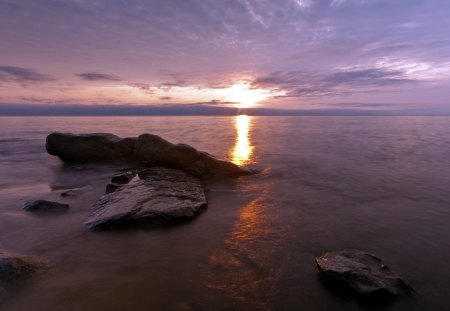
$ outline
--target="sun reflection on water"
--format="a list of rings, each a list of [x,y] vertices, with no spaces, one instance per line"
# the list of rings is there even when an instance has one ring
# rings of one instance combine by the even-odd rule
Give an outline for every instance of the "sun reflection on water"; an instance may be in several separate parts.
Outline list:
[[[236,141],[234,146],[231,152],[231,161],[238,165],[245,165],[251,163],[253,152],[254,146],[251,145],[250,138],[251,121],[251,117],[244,115],[241,115],[234,117],[234,120],[236,132]]]

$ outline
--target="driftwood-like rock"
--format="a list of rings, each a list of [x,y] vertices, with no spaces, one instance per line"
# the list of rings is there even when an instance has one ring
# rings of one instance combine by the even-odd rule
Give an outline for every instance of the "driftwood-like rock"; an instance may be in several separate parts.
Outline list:
[[[88,228],[110,228],[121,227],[138,224],[148,224],[174,222],[193,218],[202,208],[206,207],[207,203],[203,189],[198,179],[189,175],[183,171],[159,167],[154,167],[138,172],[138,176],[131,180],[128,184],[118,185],[114,192],[108,193],[104,195],[94,204],[92,212],[85,223]]]
[[[411,292],[411,287],[404,282],[396,273],[391,271],[380,259],[372,254],[356,250],[345,250],[336,252],[328,252],[316,258],[317,268],[326,281],[349,290],[359,298],[380,303],[387,301],[396,296]]]
[[[70,205],[57,202],[50,201],[44,200],[34,200],[32,201],[27,201],[24,205],[24,210],[32,212],[64,212],[68,210]]]
[[[76,162],[85,163],[89,162],[122,161],[127,161],[132,162],[149,167],[160,166],[182,170],[196,176],[202,177],[208,175],[228,175],[235,176],[252,174],[252,172],[229,162],[216,159],[207,153],[199,151],[189,145],[181,144],[173,144],[156,135],[148,134],[143,134],[136,138],[126,138],[122,139],[112,134],[106,134],[102,133],[77,135],[61,133],[53,133],[47,136],[46,144],[46,148],[49,154],[57,156],[64,162],[72,163]]]

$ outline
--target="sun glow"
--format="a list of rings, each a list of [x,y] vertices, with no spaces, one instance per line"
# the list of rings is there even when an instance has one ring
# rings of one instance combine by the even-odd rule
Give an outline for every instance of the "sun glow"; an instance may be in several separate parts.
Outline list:
[[[231,158],[232,162],[238,165],[245,165],[250,163],[253,152],[253,146],[251,145],[249,133],[250,133],[251,123],[250,117],[246,115],[241,115],[234,117],[235,126],[236,130],[236,141],[234,146],[231,152]]]
[[[252,107],[257,106],[258,103],[267,99],[271,96],[271,92],[269,90],[253,88],[247,83],[242,82],[238,82],[226,89],[224,89],[225,100],[236,103],[238,108],[248,108]]]

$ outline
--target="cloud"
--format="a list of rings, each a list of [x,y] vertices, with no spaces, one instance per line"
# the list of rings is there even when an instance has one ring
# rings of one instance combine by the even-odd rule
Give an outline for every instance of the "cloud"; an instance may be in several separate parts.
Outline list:
[[[339,70],[328,73],[313,73],[305,71],[296,71],[286,72],[278,71],[257,78],[252,82],[252,86],[286,91],[286,97],[312,97],[360,92],[367,92],[372,91],[378,87],[382,86],[387,88],[402,85],[415,83],[419,81],[407,77],[406,73],[400,70],[394,70],[383,68],[353,68],[351,69]]]
[[[388,107],[392,105],[385,103],[352,103],[348,102],[350,103],[337,103],[332,106],[342,107],[359,108],[369,108]]]
[[[376,101],[389,91],[403,92],[402,102],[413,101],[436,83],[440,87],[449,86],[450,74],[446,70],[450,61],[450,20],[448,16],[450,0],[425,1],[421,0],[282,0],[278,1],[244,0],[223,1],[173,0],[94,1],[82,0],[58,1],[50,0],[32,1],[0,1],[0,36],[2,60],[22,59],[33,68],[45,68],[46,72],[61,75],[60,84],[69,85],[74,73],[80,73],[79,77],[97,84],[119,81],[121,77],[126,77],[125,83],[136,81],[150,82],[150,86],[133,84],[142,92],[130,91],[134,94],[157,92],[153,99],[170,96],[179,100],[180,96],[171,94],[180,87],[225,88],[237,81],[251,77],[255,84],[287,90],[288,96],[313,98],[327,96],[335,102],[358,101],[352,93],[371,92],[367,100]],[[447,102],[447,94],[437,96],[430,90],[430,102]],[[427,80],[416,88],[403,88],[417,80]],[[291,100],[273,100],[274,105],[290,105]],[[412,64],[427,64],[427,69],[407,67]],[[3,72],[2,80],[12,80],[11,75]],[[54,92],[54,98],[66,96],[61,92]],[[80,68],[99,71],[81,73]],[[114,75],[106,74],[114,67]],[[415,69],[415,74],[404,74]],[[359,68],[349,68],[357,64]],[[209,99],[195,98],[200,101]]]
[[[120,81],[123,79],[115,75],[101,73],[93,72],[86,72],[84,73],[79,74],[75,75],[78,76],[82,79],[88,81]]]
[[[51,81],[55,79],[45,74],[40,73],[35,71],[31,69],[21,67],[11,66],[0,66],[0,81],[24,83],[29,82],[36,82]]]

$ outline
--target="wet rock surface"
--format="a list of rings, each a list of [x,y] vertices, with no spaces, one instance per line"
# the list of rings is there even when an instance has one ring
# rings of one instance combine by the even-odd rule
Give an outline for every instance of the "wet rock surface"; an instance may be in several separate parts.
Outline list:
[[[68,133],[53,133],[47,136],[46,144],[46,148],[49,154],[57,156],[64,162],[73,163],[101,162],[110,161],[122,162],[126,161],[149,167],[159,166],[183,170],[195,176],[216,175],[227,175],[236,176],[252,174],[253,172],[226,161],[219,160],[205,152],[202,152],[188,145],[182,144],[173,144],[156,135],[150,134],[142,134],[136,138],[132,137],[123,139],[112,134],[104,133],[100,133],[76,135]]]
[[[206,207],[207,203],[204,191],[198,179],[182,171],[178,170],[160,167],[156,167],[137,171],[137,176],[131,180],[128,184],[117,185],[113,192],[107,193],[100,198],[94,205],[92,211],[85,224],[89,228],[108,228],[127,227],[131,225],[163,223],[177,222],[182,220],[191,219]]]
[[[23,209],[27,211],[34,212],[64,212],[68,210],[70,205],[57,202],[44,200],[33,200],[31,201],[27,201],[24,205]]]
[[[379,303],[386,302],[399,295],[410,293],[412,291],[411,287],[394,272],[389,269],[379,258],[372,254],[357,250],[344,250],[335,252],[328,252],[316,258],[316,263],[320,273],[328,284],[346,289],[352,293],[358,298]]]

